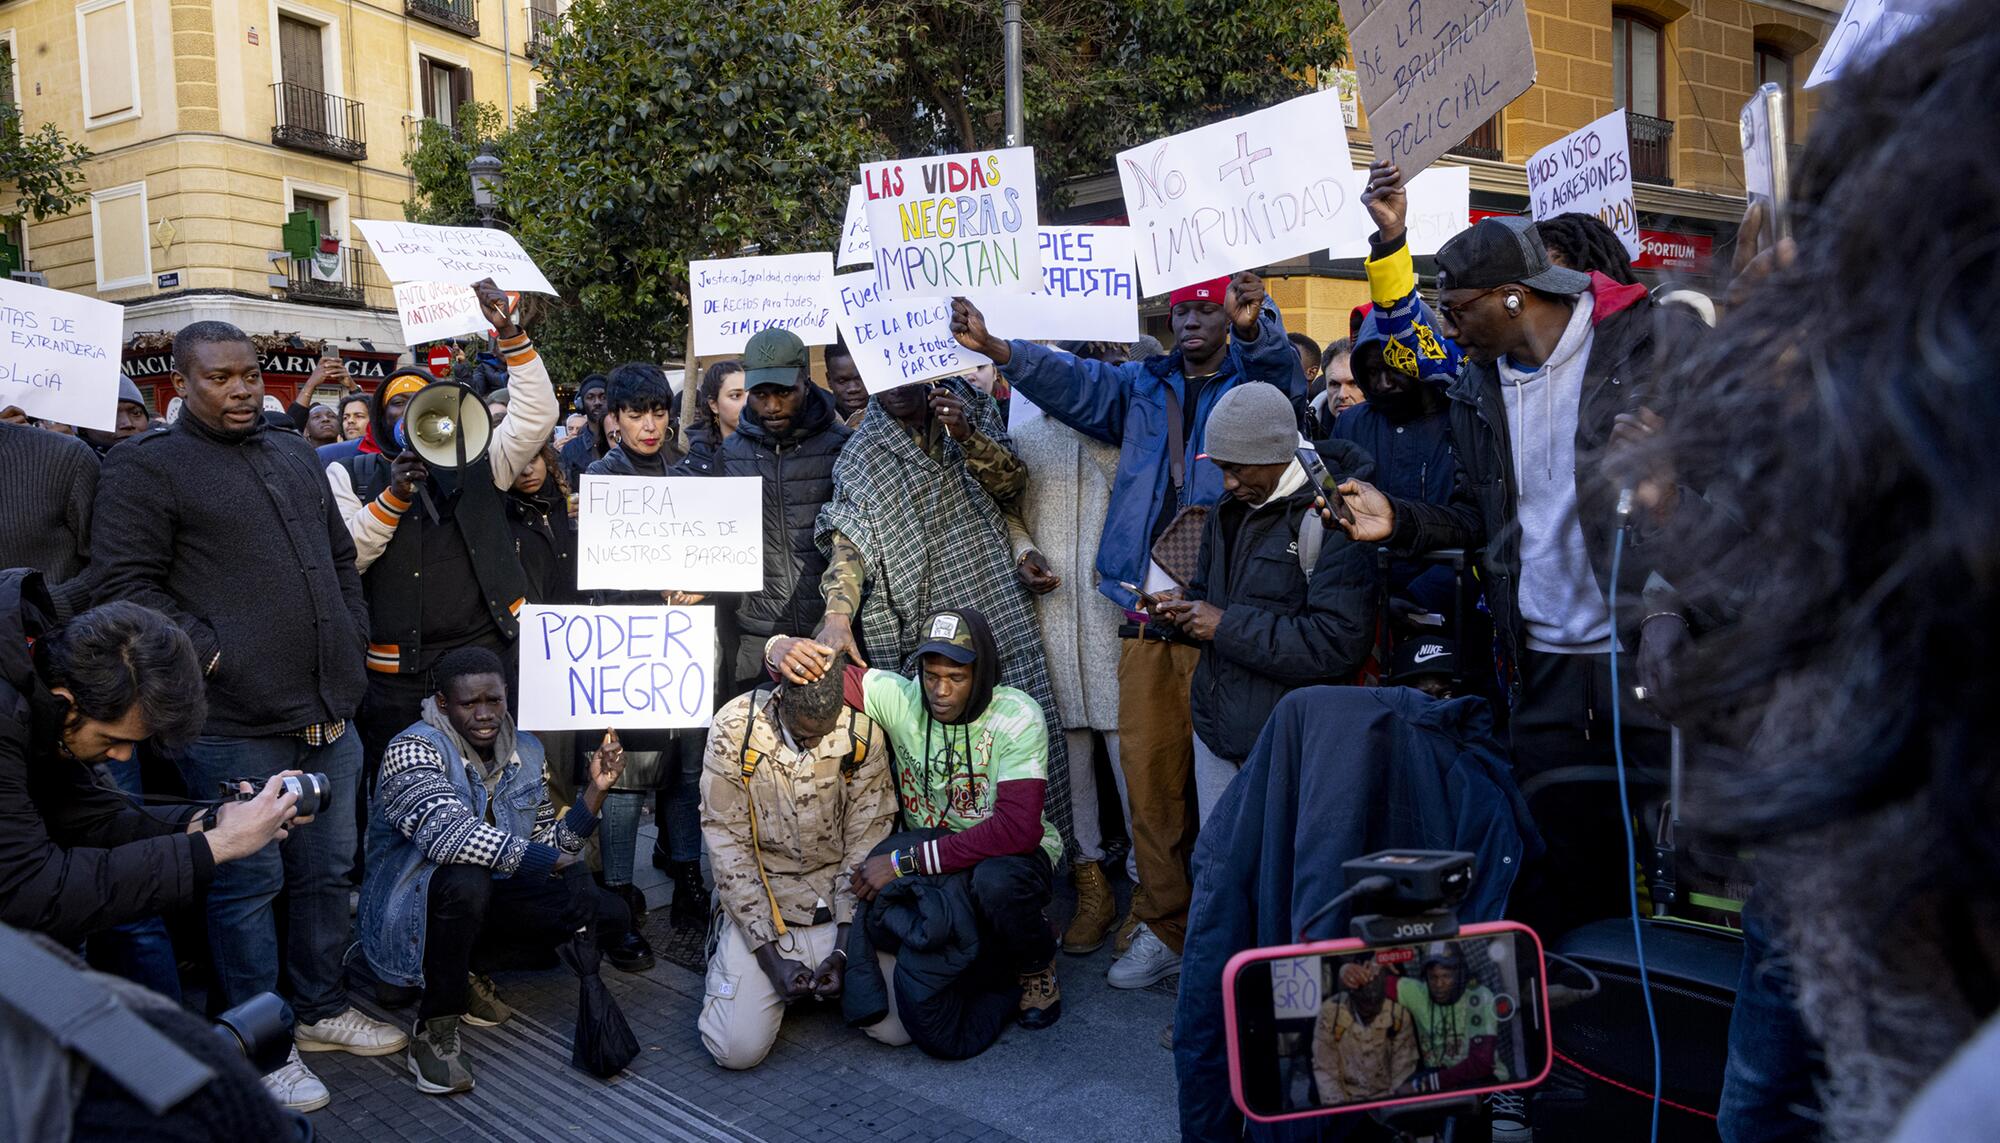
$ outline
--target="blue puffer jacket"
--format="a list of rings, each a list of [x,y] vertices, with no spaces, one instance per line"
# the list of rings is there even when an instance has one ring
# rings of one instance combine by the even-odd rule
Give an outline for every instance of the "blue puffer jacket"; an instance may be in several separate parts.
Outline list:
[[[1246,762],[1201,831],[1194,857],[1195,881],[1181,971],[1174,1040],[1183,1140],[1244,1139],[1246,1125],[1230,1099],[1222,994],[1222,972],[1230,957],[1245,949],[1294,943],[1297,924],[1346,888],[1341,862],[1391,847],[1469,851],[1476,855],[1474,889],[1458,911],[1462,923],[1500,919],[1516,873],[1542,846],[1492,727],[1491,710],[1482,698],[1435,700],[1411,688],[1318,687],[1293,691],[1278,704]],[[1300,1125],[1248,1125],[1251,1140],[1315,1139],[1331,1121],[1309,1120]],[[1309,938],[1346,937],[1349,912],[1344,906],[1317,923]]]
[[[1155,521],[1191,504],[1213,505],[1222,495],[1222,473],[1215,463],[1195,460],[1203,449],[1207,416],[1224,393],[1242,382],[1266,382],[1281,388],[1298,408],[1305,400],[1306,384],[1296,350],[1292,347],[1275,304],[1265,306],[1254,341],[1233,339],[1218,374],[1202,388],[1196,408],[1185,411],[1185,486],[1175,504],[1167,453],[1168,429],[1166,393],[1185,398],[1186,384],[1179,351],[1116,367],[1019,340],[1009,342],[1012,358],[1001,371],[1013,388],[1049,414],[1079,432],[1122,448],[1096,561],[1100,592],[1129,611],[1139,602],[1119,582],[1145,584]]]
[[[384,982],[411,987],[421,986],[429,881],[437,865],[408,837],[387,820],[379,803],[371,808],[366,839],[367,873],[361,890],[356,927],[371,970]],[[543,747],[533,735],[522,731],[516,735],[513,760],[502,773],[493,796],[492,822],[499,830],[520,837],[533,836],[539,808],[545,799]],[[421,738],[445,757],[447,774],[459,798],[479,817],[485,818],[489,802],[484,784],[470,774],[449,736],[421,720],[396,736]]]

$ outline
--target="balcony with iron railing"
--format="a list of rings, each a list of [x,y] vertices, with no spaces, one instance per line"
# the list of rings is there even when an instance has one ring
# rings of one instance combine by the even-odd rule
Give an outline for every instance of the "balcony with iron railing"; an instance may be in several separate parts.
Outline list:
[[[364,265],[359,247],[344,245],[337,259],[335,273],[329,275],[316,268],[318,259],[291,258],[284,293],[288,300],[343,307],[360,307],[366,305],[367,297],[363,276]]]
[[[476,0],[406,0],[406,14],[472,37],[477,37],[479,33]]]
[[[1671,164],[1674,129],[1674,122],[1627,110],[1626,118],[1634,181],[1660,185],[1672,185]]]
[[[277,145],[351,161],[365,160],[367,156],[364,106],[360,101],[348,99],[295,83],[279,82],[271,85],[275,106],[275,120],[271,141]]]
[[[555,0],[530,0],[525,9],[527,36],[524,54],[531,60],[540,58],[551,46],[559,29],[560,15]]]

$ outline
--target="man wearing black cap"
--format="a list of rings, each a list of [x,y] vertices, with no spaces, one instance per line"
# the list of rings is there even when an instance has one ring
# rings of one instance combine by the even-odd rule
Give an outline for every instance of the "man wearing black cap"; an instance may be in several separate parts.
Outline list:
[[[1391,655],[1391,671],[1387,679],[1388,685],[1408,687],[1419,690],[1433,698],[1451,698],[1458,690],[1458,674],[1456,644],[1450,639],[1428,635],[1418,636],[1413,635],[1399,640]]]
[[[806,635],[817,629],[825,610],[818,583],[829,562],[814,538],[820,509],[833,497],[833,468],[851,432],[839,417],[834,396],[812,383],[806,345],[790,330],[769,329],[752,336],[742,357],[747,400],[736,432],[722,446],[720,475],[758,477],[762,480],[765,568],[763,590],[737,601],[740,644],[724,653],[734,655],[734,663],[725,662],[740,690],[752,688],[763,678],[763,646],[772,635]]]
[[[602,374],[590,374],[582,380],[575,397],[575,411],[583,413],[586,419],[584,430],[576,433],[565,443],[560,452],[560,460],[567,487],[576,488],[584,471],[609,451],[610,445],[605,433],[604,422],[608,407],[608,381]]]
[[[1487,218],[1439,250],[1438,331],[1456,343],[1465,363],[1448,388],[1451,439],[1460,466],[1452,498],[1444,505],[1392,498],[1359,480],[1343,484],[1353,537],[1406,552],[1483,547],[1488,599],[1507,669],[1515,766],[1523,778],[1561,766],[1611,766],[1610,701],[1620,702],[1628,757],[1641,766],[1665,756],[1665,725],[1628,692],[1612,697],[1609,656],[1651,640],[1685,636],[1677,615],[1612,615],[1608,604],[1613,541],[1631,505],[1604,469],[1605,454],[1645,407],[1663,408],[1659,365],[1700,334],[1693,318],[1655,308],[1644,288],[1553,265],[1530,219]],[[1601,782],[1574,796],[1565,790],[1535,806],[1551,848],[1546,872],[1559,879],[1529,907],[1548,930],[1624,910],[1626,891],[1616,808]],[[1622,600],[1638,605],[1650,568],[1641,528],[1629,536],[1617,586]],[[1623,679],[1637,678],[1632,662],[1620,658]]]
[[[121,374],[113,430],[108,431],[79,426],[77,435],[101,456],[115,445],[148,428],[151,412],[144,396],[130,377]]]
[[[948,831],[910,850],[867,858],[853,873],[853,892],[867,902],[898,877],[968,871],[982,939],[996,942],[1021,977],[1020,1024],[1033,1030],[1050,1026],[1061,1016],[1061,996],[1052,964],[1058,943],[1044,911],[1051,897],[1053,870],[1063,851],[1063,840],[1043,808],[1050,768],[1048,731],[1041,706],[1026,692],[999,684],[1001,656],[984,616],[970,608],[936,612],[922,621],[918,680],[880,669],[843,668],[843,698],[879,725],[895,750],[895,783],[907,827]],[[767,661],[783,680],[802,685],[820,677],[835,662],[835,649],[814,641],[778,636],[767,646]],[[869,1035],[897,1043],[901,1037],[875,1026]]]

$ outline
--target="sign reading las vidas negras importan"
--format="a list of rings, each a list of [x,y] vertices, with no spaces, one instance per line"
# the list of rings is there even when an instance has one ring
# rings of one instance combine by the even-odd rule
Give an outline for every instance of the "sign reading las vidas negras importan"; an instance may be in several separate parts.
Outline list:
[[[972,295],[1032,292],[1041,278],[1036,237],[1039,215],[1032,148],[1011,148],[991,151],[870,163],[860,168],[877,285],[885,297]]]
[[[1407,179],[1453,148],[1534,84],[1536,69],[1526,0],[1410,0],[1406,3],[1347,0],[1342,6],[1351,30],[1350,45],[1377,158],[1393,161]]]

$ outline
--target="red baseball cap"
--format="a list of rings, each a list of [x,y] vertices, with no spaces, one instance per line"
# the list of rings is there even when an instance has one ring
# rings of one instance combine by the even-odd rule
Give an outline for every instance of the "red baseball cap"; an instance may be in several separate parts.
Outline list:
[[[1232,279],[1226,275],[1211,280],[1186,286],[1171,292],[1169,299],[1170,309],[1188,301],[1210,301],[1220,304],[1225,302],[1228,285]]]

